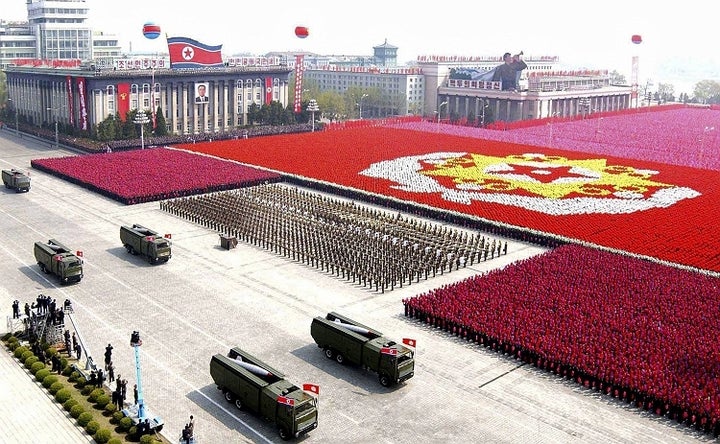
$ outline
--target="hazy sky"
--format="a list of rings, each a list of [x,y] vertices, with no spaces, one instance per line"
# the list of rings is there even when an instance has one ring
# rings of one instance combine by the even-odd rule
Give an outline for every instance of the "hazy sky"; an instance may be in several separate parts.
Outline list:
[[[650,78],[656,86],[659,82],[676,84],[676,92],[690,88],[699,80],[708,79],[720,81],[720,53],[717,49],[716,19],[707,1],[689,0],[669,4],[628,0],[606,0],[598,2],[583,2],[564,0],[493,2],[461,0],[417,3],[393,0],[365,0],[357,2],[280,0],[260,2],[242,2],[227,0],[118,0],[86,0],[90,11],[90,22],[95,29],[116,34],[125,50],[144,51],[168,51],[164,35],[154,40],[146,39],[141,32],[144,22],[155,22],[169,36],[186,36],[211,45],[223,44],[223,55],[242,53],[261,54],[272,51],[301,50],[323,54],[371,55],[373,46],[386,42],[398,47],[399,63],[413,60],[419,55],[500,55],[507,51],[515,53],[521,50],[527,55],[555,55],[569,68],[592,68],[617,70],[630,80],[632,55],[640,56],[639,75],[642,84]],[[5,19],[27,19],[25,0],[2,0],[0,16]],[[298,39],[293,30],[298,25],[306,26],[311,30],[308,39]],[[643,42],[637,46],[630,41],[633,34],[641,34]]]

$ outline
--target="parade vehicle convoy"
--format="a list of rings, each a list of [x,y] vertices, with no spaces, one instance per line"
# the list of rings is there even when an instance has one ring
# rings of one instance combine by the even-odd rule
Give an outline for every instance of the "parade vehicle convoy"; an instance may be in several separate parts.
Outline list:
[[[382,333],[334,312],[327,314],[325,318],[319,316],[314,318],[311,324],[311,336],[329,359],[335,359],[338,363],[343,364],[347,362],[364,367],[378,374],[379,382],[385,387],[405,381],[414,375],[414,353],[408,348],[384,337]]]
[[[228,355],[216,354],[211,358],[210,367],[211,376],[227,401],[234,403],[238,409],[247,409],[273,422],[277,428],[281,439],[286,440],[303,435],[317,427],[317,404],[316,399],[287,380],[283,374],[238,347],[233,347]]]
[[[34,255],[39,266],[42,271],[47,274],[51,273],[57,276],[63,284],[74,282],[79,282],[83,276],[83,266],[82,253],[79,251],[74,253],[68,248],[53,238],[45,242],[35,242],[34,247]]]
[[[134,255],[140,254],[146,258],[150,264],[155,264],[162,262],[167,262],[171,257],[171,240],[166,237],[161,236],[156,232],[136,223],[131,226],[121,226],[120,231],[120,237],[121,241],[128,252]]]
[[[25,192],[29,191],[30,187],[30,177],[21,171],[14,169],[8,170],[2,170],[2,179],[5,187],[9,189],[13,189],[17,192]]]

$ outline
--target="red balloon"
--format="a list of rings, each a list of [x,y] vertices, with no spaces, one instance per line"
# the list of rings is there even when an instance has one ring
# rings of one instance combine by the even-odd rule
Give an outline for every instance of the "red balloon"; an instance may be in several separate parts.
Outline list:
[[[642,41],[642,37],[639,35],[633,35],[631,39],[632,43],[636,44],[640,44]]]
[[[309,30],[307,27],[301,26],[297,26],[295,29],[295,35],[299,38],[305,38],[309,36]]]

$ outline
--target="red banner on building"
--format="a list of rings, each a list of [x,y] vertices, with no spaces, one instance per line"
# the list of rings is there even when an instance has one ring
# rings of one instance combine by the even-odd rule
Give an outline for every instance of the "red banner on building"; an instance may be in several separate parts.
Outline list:
[[[76,83],[78,91],[79,111],[79,115],[80,129],[86,131],[88,130],[87,100],[86,95],[86,79],[83,77],[76,78]]]
[[[294,111],[296,113],[300,113],[302,110],[302,77],[303,71],[304,55],[299,54],[295,56],[295,88]]]
[[[117,109],[120,116],[121,121],[126,121],[127,115],[129,111],[130,107],[130,83],[119,83],[117,87],[118,93],[117,103],[118,103]]]
[[[265,104],[269,104],[273,99],[273,79],[270,77],[266,77],[265,80]]]

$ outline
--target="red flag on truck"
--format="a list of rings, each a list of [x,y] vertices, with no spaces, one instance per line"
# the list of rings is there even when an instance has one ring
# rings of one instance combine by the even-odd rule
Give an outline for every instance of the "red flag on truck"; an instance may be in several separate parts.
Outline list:
[[[402,340],[403,344],[407,345],[414,348],[415,346],[416,348],[416,341],[415,339],[407,338],[403,338]]]
[[[309,383],[305,383],[304,385],[303,383],[303,390],[306,391],[319,395],[319,385]]]
[[[283,396],[278,396],[277,401],[279,403],[284,404],[288,406],[294,406],[295,401],[294,400],[294,399]]]
[[[387,347],[382,347],[380,351],[381,351],[382,354],[388,354],[386,355],[396,356],[398,352],[398,350],[393,348]]]

